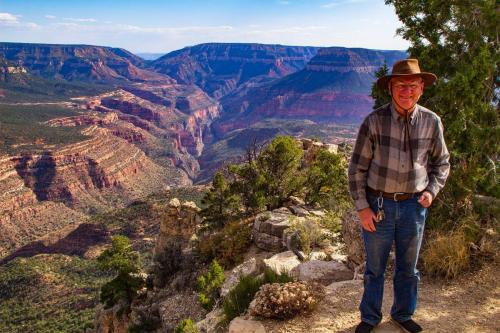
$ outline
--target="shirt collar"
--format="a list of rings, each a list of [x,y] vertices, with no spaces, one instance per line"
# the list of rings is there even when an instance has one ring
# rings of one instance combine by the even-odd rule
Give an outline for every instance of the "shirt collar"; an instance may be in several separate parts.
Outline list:
[[[391,113],[393,120],[397,121],[396,122],[400,121],[404,121],[404,116],[403,116],[397,112],[395,108],[393,103],[392,102],[390,106],[391,110]],[[415,124],[416,119],[419,112],[420,106],[417,104],[416,104],[414,109],[410,114],[409,116],[410,120],[410,124],[413,125]]]

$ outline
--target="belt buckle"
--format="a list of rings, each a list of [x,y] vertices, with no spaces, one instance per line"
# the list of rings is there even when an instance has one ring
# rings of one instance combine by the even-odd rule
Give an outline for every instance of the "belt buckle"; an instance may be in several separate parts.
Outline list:
[[[393,195],[393,200],[395,201],[399,201],[397,198],[398,195],[404,195],[407,193],[401,192],[395,192]]]

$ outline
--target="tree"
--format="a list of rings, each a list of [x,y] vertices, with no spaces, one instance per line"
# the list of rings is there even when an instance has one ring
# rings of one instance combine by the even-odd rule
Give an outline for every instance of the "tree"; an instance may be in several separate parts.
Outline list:
[[[303,150],[295,139],[289,136],[278,136],[268,145],[263,150],[259,155],[257,159],[257,165],[260,170],[265,186],[266,205],[268,209],[272,209],[280,207],[286,200],[290,196],[299,192],[303,185],[303,175],[300,170],[301,162],[303,155]]]
[[[307,171],[305,186],[306,190],[306,195],[305,199],[308,204],[318,203],[330,209],[334,209],[338,206],[344,206],[349,200],[348,187],[348,183],[346,171],[347,167],[345,158],[340,154],[332,153],[322,148],[318,153],[316,158]]]
[[[411,57],[418,58],[422,68],[436,74],[439,79],[436,85],[428,89],[421,100],[424,105],[428,104],[442,119],[445,127],[445,138],[451,154],[451,174],[447,185],[440,196],[441,217],[449,221],[458,221],[457,217],[472,209],[473,195],[477,193],[500,197],[500,188],[498,176],[500,142],[499,99],[499,32],[500,12],[497,0],[385,0],[386,4],[394,5],[395,11],[403,25],[397,32],[412,44],[408,51]]]
[[[387,91],[383,89],[380,89],[376,83],[372,85],[371,93],[370,95],[375,101],[373,107],[374,110],[386,104],[391,102],[391,97]],[[388,68],[386,63],[384,61],[384,65],[378,69],[375,73],[376,80],[388,74],[389,72]]]
[[[202,200],[202,204],[207,205],[200,213],[210,225],[219,227],[224,225],[230,218],[236,215],[239,209],[239,197],[232,192],[224,176],[221,172],[217,172],[213,178],[212,185]]]
[[[104,251],[97,259],[100,268],[105,271],[111,271],[117,274],[115,278],[102,286],[101,290],[100,301],[106,305],[106,307],[110,307],[116,304],[121,300],[125,301],[129,304],[137,294],[138,290],[144,286],[144,280],[136,274],[140,272],[140,260],[139,255],[136,251],[132,251],[130,242],[128,238],[121,235],[112,237],[112,247]]]

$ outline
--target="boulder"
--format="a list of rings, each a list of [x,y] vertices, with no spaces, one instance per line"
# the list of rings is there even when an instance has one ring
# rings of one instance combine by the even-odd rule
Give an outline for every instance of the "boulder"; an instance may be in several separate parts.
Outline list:
[[[258,267],[256,258],[251,258],[233,269],[229,275],[226,279],[221,289],[221,296],[224,297],[228,294],[231,289],[236,286],[242,276],[253,275],[258,272]]]
[[[320,283],[325,286],[335,282],[349,280],[353,279],[353,273],[344,263],[334,260],[330,261],[312,260],[300,264],[293,268],[290,273],[295,278],[301,281],[311,281]]]
[[[255,244],[260,248],[267,251],[277,252],[284,249],[283,238],[284,231],[290,227],[292,215],[290,211],[287,208],[283,207],[282,208],[269,212],[262,213],[256,216],[252,230],[252,234]]]
[[[272,270],[278,274],[285,272],[289,273],[290,271],[301,263],[295,254],[291,251],[284,251],[286,252],[279,253],[268,259],[263,260],[265,267]]]
[[[228,333],[266,333],[266,331],[263,325],[258,321],[249,319],[245,319],[241,317],[237,317],[232,320],[229,326],[229,328]]]

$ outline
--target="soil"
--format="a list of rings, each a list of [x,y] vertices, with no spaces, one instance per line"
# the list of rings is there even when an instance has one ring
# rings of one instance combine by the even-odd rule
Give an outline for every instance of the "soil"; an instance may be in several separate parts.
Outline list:
[[[424,332],[441,333],[500,333],[500,285],[498,278],[500,271],[499,261],[486,265],[482,268],[451,281],[434,280],[423,276],[419,286],[419,299],[416,312],[413,319],[423,326]],[[353,332],[359,321],[359,313],[358,308],[363,289],[362,280],[338,282],[328,286],[326,295],[314,312],[283,321],[267,320],[262,320],[267,333],[328,333],[332,332],[345,333]],[[385,286],[383,309],[384,318],[382,324],[377,327],[375,333],[403,332],[390,323],[389,314],[392,301],[392,281],[387,278]]]

